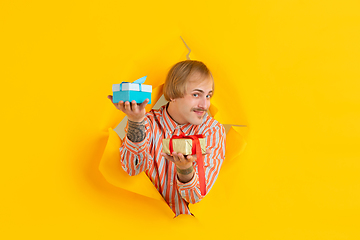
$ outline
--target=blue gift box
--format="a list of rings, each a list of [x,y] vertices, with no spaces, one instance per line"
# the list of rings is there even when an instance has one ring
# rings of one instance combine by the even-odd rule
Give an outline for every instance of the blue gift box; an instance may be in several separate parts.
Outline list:
[[[130,102],[134,100],[138,103],[142,103],[144,101],[148,98],[149,100],[148,104],[152,103],[151,102],[151,98],[152,86],[143,84],[141,84],[145,82],[147,76],[146,76],[137,80],[132,83],[127,82],[123,82],[119,84],[113,84],[112,91],[113,89],[113,103],[117,103],[120,101],[128,101]]]

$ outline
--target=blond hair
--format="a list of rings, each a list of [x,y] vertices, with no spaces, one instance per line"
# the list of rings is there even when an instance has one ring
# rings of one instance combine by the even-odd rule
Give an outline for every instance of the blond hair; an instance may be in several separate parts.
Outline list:
[[[191,60],[186,60],[177,63],[172,67],[168,73],[164,86],[163,91],[164,96],[167,101],[171,101],[171,99],[180,98],[184,97],[186,90],[186,85],[188,81],[189,77],[196,73],[200,75],[204,80],[206,77],[210,77],[213,79],[210,71],[204,63],[199,61]]]

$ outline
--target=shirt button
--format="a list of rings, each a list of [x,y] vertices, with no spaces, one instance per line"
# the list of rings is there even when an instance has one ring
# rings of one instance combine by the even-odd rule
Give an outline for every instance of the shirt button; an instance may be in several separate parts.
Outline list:
[[[173,184],[173,182],[170,182],[171,187]]]

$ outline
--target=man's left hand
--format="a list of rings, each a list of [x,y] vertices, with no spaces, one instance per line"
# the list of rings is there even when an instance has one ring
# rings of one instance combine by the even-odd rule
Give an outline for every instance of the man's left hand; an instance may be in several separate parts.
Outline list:
[[[171,156],[167,154],[163,153],[160,154],[164,157],[169,161],[174,162],[179,169],[186,169],[192,166],[194,161],[196,161],[197,158],[196,155],[189,155],[186,157],[181,153],[179,153],[173,152]],[[207,149],[205,154],[202,155],[210,154],[211,152],[211,150]]]

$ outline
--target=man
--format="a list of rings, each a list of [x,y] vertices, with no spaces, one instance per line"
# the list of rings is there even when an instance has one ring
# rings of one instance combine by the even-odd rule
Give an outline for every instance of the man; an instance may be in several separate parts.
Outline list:
[[[136,175],[144,171],[176,215],[183,214],[191,214],[187,204],[199,202],[203,197],[200,191],[198,168],[195,155],[184,156],[183,154],[174,152],[170,155],[162,153],[162,139],[182,134],[189,135],[203,134],[206,139],[206,153],[203,158],[206,184],[206,192],[210,191],[216,179],[225,156],[225,131],[223,126],[207,114],[210,104],[210,100],[214,93],[214,82],[210,70],[200,61],[186,60],[175,64],[169,72],[164,85],[164,96],[169,103],[163,106],[158,110],[152,110],[147,114],[145,109],[148,99],[139,105],[134,101],[130,103],[121,101],[114,105],[128,116],[128,124],[126,130],[126,136],[120,149],[122,167],[131,176]],[[107,97],[112,100],[112,96]]]

